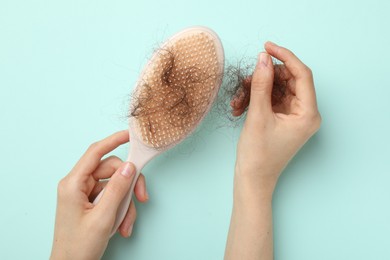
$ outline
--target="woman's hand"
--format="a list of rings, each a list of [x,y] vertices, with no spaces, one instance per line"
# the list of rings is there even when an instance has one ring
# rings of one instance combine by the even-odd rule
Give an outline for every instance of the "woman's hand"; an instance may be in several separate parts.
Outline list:
[[[321,119],[317,106],[312,71],[304,64],[289,50],[267,41],[265,45],[266,52],[260,53],[259,59],[249,85],[250,98],[233,99],[231,103],[234,115],[240,115],[249,103],[249,107],[246,120],[242,130],[238,145],[236,167],[236,175],[248,178],[254,178],[256,183],[266,182],[267,189],[271,194],[280,174],[289,161],[303,145],[320,127]],[[273,90],[274,78],[279,84],[283,83],[282,95],[278,94],[276,98]],[[273,66],[271,55],[284,63]]]
[[[273,259],[272,213],[272,195],[277,181],[282,171],[290,160],[304,144],[320,127],[321,119],[317,106],[312,71],[298,59],[292,52],[287,49],[269,42],[265,44],[265,52],[260,53],[254,74],[242,84],[250,91],[241,91],[232,101],[233,115],[239,115],[243,113],[248,105],[248,112],[238,143],[234,185],[234,204],[225,255],[225,259],[243,259],[250,260],[254,259],[269,260]],[[272,56],[283,62],[283,64],[274,66],[271,57]],[[284,84],[279,92],[273,88],[275,82]]]
[[[106,249],[119,205],[130,187],[135,174],[135,166],[128,162],[122,162],[118,157],[112,156],[102,159],[103,156],[123,144],[129,141],[129,131],[121,131],[91,145],[68,175],[61,180],[58,186],[58,196],[54,238],[51,259],[100,259]],[[118,230],[123,237],[127,237],[131,235],[133,225],[136,218],[136,209],[132,201],[129,209]],[[144,176],[141,174],[137,181],[134,193],[139,201],[146,202],[148,198]],[[99,202],[95,206],[92,202],[104,187],[105,191]]]

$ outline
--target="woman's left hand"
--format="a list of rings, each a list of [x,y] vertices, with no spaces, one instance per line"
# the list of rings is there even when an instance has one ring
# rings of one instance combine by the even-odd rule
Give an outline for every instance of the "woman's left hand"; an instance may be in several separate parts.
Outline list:
[[[116,156],[112,156],[102,159],[103,156],[119,146],[129,141],[129,131],[121,131],[91,145],[68,175],[61,180],[58,185],[57,207],[53,245],[51,259],[100,259],[106,249],[119,205],[131,186],[135,173],[135,166],[128,162],[124,162]],[[132,200],[128,211],[118,230],[123,237],[127,237],[131,235],[136,216],[136,210]],[[141,174],[137,181],[134,190],[135,195],[140,202],[146,202],[148,198],[144,176]],[[99,202],[95,206],[92,202],[104,187],[105,191]]]

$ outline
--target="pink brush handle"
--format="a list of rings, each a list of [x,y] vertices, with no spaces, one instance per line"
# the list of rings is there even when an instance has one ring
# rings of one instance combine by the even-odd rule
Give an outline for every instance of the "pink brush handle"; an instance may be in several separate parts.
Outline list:
[[[132,197],[135,185],[140,174],[140,171],[137,170],[136,174],[129,190],[126,194],[119,206],[114,224],[110,237],[111,237],[115,234],[119,227],[125,217],[131,202]],[[105,189],[103,189],[98,195],[93,202],[93,204],[97,204],[100,200],[104,193]]]
[[[111,237],[115,234],[119,227],[125,217],[131,202],[132,197],[134,188],[141,171],[147,162],[160,153],[160,152],[143,145],[135,135],[132,135],[131,143],[130,147],[129,156],[127,161],[131,162],[135,165],[136,169],[136,174],[129,190],[123,199],[119,206],[113,228],[111,232]],[[93,202],[93,204],[97,204],[100,200],[104,193],[105,189],[103,189],[98,195]]]
[[[134,178],[130,188],[123,199],[118,208],[115,221],[114,224],[110,237],[111,237],[115,234],[126,215],[127,212],[130,205],[134,189],[136,183],[141,171],[137,169],[137,171]],[[105,189],[103,189],[98,195],[93,202],[93,204],[97,204],[100,200],[104,193]]]

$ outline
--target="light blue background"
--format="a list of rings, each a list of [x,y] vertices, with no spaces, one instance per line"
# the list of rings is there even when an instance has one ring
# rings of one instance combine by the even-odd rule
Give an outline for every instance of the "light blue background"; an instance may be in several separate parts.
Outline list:
[[[294,159],[281,177],[274,196],[274,218],[275,258],[292,260],[317,259],[390,259],[390,227],[389,114],[390,6],[389,1],[284,0],[272,1],[84,1],[32,1],[0,0],[0,139],[1,208],[0,219],[0,259],[46,259],[50,254],[55,212],[57,183],[71,168],[89,144],[127,126],[125,118],[129,94],[142,66],[157,44],[179,30],[192,25],[207,25],[219,34],[224,45],[227,59],[233,61],[243,56],[255,57],[266,40],[272,40],[293,50],[314,71],[319,105],[323,118],[322,128]],[[215,130],[210,120],[195,136],[176,149],[160,157],[144,169],[150,194],[150,203],[138,206],[138,218],[132,239],[113,238],[103,259],[222,259],[231,210],[233,166],[239,129],[223,128]],[[114,153],[125,160],[128,151],[125,145]]]

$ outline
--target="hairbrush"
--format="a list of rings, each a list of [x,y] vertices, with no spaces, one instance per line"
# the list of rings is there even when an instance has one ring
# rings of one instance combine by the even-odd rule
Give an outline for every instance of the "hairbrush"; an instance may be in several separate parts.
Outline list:
[[[136,175],[129,191],[121,203],[117,213],[115,222],[111,235],[115,233],[125,216],[130,204],[135,184],[142,169],[151,159],[181,142],[194,131],[209,111],[216,97],[222,81],[224,66],[224,52],[220,39],[211,29],[204,27],[190,27],[176,34],[167,40],[152,56],[141,73],[133,92],[130,104],[129,131],[131,137],[128,160],[136,166]],[[98,202],[103,194],[104,190],[95,198],[94,205]]]

